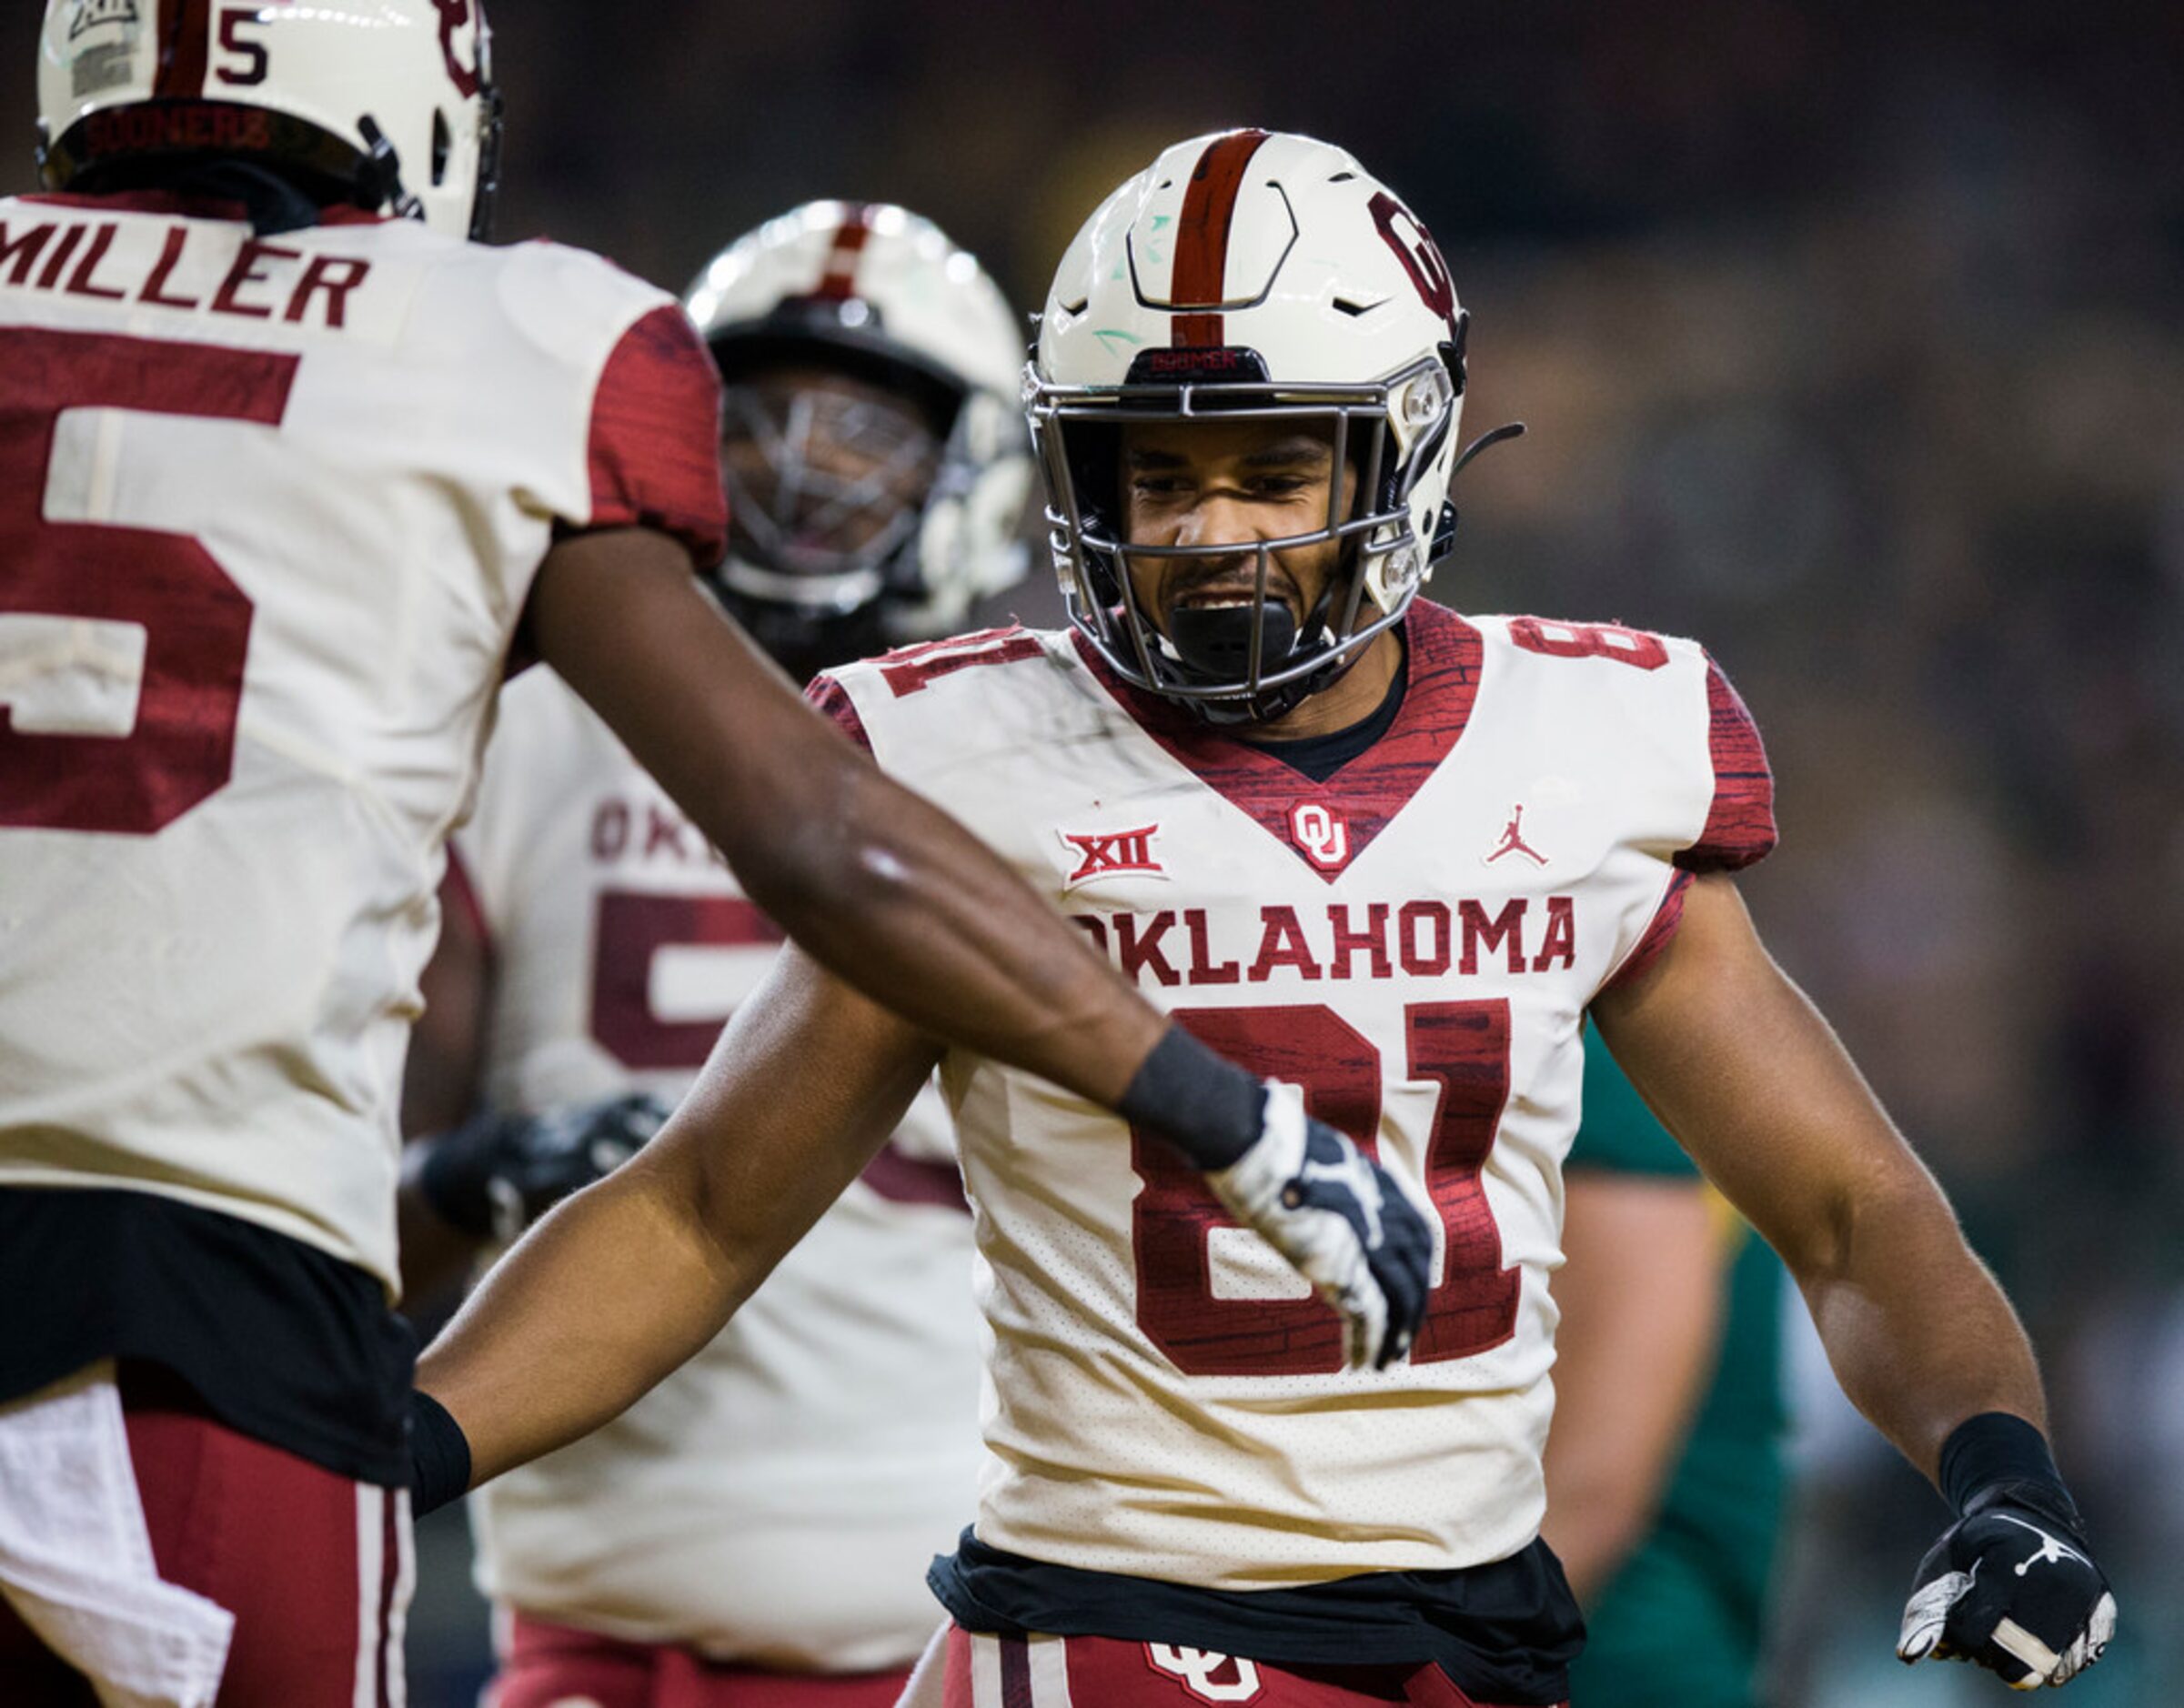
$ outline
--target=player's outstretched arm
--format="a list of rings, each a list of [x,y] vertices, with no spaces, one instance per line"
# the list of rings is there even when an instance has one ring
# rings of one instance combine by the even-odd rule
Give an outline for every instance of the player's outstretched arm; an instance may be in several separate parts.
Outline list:
[[[695,587],[681,547],[644,529],[579,536],[556,548],[538,574],[528,615],[538,652],[596,708],[729,859],[751,897],[820,963],[927,1032],[1044,1077],[1169,1139],[1208,1179],[1233,1213],[1281,1251],[1344,1317],[1349,1361],[1383,1366],[1408,1348],[1423,1312],[1432,1247],[1426,1221],[1354,1141],[1306,1116],[1293,1091],[1265,1088],[1161,1018],[1025,884],[947,816],[889,779],[804,702],[781,675]]]
[[[602,716],[728,859],[751,897],[820,962],[926,1030],[1045,1077],[1109,1108],[1117,1104],[1164,1025],[1023,882],[945,815],[889,780],[803,702],[792,685],[697,588],[683,548],[661,535],[633,529],[576,537],[555,548],[538,575],[528,616],[538,652]]]
[[[425,1010],[411,1030],[402,1089],[401,1128],[407,1145],[398,1203],[398,1233],[405,1300],[413,1305],[456,1288],[466,1279],[480,1243],[476,1232],[456,1227],[432,1202],[419,1183],[426,1145],[439,1134],[458,1128],[475,1112],[478,1100],[487,1018],[493,988],[492,958],[481,921],[466,900],[452,869],[440,889],[441,929],[438,944],[419,980]]]
[[[1963,1516],[1921,1565],[1900,1651],[1908,1661],[1934,1654],[1977,1660],[2024,1687],[2062,1682],[2095,1657],[2114,1624],[2114,1603],[2085,1549],[2081,1523],[2044,1444],[2045,1401],[2029,1343],[1998,1284],[1968,1248],[1937,1185],[1896,1130],[1824,1020],[1765,951],[1731,879],[1713,875],[1692,884],[1680,929],[1656,965],[1628,987],[1605,991],[1593,1009],[1604,1037],[1642,1095],[1711,1178],[1776,1249],[1797,1279],[1845,1392],[1909,1459],[1939,1484]]]
[[[931,1069],[938,1046],[898,1018],[840,983],[792,947],[738,1011],[695,1087],[657,1138],[605,1180],[563,1201],[511,1247],[421,1360],[417,1379],[468,1439],[468,1474],[419,1492],[430,1504],[578,1438],[610,1420],[704,1344],[881,1148]]]

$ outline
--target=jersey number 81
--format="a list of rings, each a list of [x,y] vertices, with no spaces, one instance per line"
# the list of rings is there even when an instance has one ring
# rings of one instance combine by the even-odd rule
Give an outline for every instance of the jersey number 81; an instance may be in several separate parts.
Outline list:
[[[1501,1240],[1479,1175],[1495,1140],[1510,1082],[1510,1010],[1506,1000],[1411,1004],[1404,1010],[1407,1079],[1434,1083],[1437,1094],[1425,1161],[1426,1183],[1444,1233],[1442,1273],[1410,1357],[1413,1364],[1461,1359],[1499,1346],[1514,1333],[1521,1275],[1501,1265]],[[1219,1299],[1213,1292],[1210,1234],[1216,1228],[1234,1225],[1199,1173],[1162,1140],[1133,1129],[1133,1163],[1144,1184],[1132,1208],[1139,1325],[1173,1363],[1188,1374],[1239,1376],[1334,1372],[1344,1367],[1343,1330],[1334,1311],[1317,1299]],[[1351,1135],[1368,1154],[1376,1154],[1384,1065],[1373,1043],[1325,1005],[1176,1010],[1173,1020],[1214,1049],[1255,1072],[1300,1085],[1311,1114]]]

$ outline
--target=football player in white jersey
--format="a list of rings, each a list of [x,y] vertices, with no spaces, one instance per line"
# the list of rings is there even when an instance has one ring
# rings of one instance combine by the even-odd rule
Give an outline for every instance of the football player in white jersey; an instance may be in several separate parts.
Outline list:
[[[539,654],[614,727],[784,926],[907,1014],[1159,1123],[1208,1166],[1293,1150],[1296,1110],[1162,1021],[975,841],[855,755],[703,596],[691,572],[724,548],[717,373],[679,305],[589,256],[542,243],[495,250],[472,242],[489,196],[498,124],[478,0],[48,0],[38,62],[45,195],[0,200],[0,1284],[15,1303],[0,1351],[0,1662],[8,1702],[79,1701],[89,1673],[110,1700],[273,1704],[395,1696],[409,1560],[402,1482],[460,1486],[469,1472],[459,1429],[408,1391],[409,1345],[395,1317],[396,1085],[435,917],[443,838],[465,811],[497,688],[512,650]],[[1261,1222],[1346,1310],[1360,1357],[1393,1356],[1411,1329],[1425,1253],[1401,1211],[1371,1216],[1370,1190],[1262,1208]]]
[[[484,1486],[471,1502],[481,1586],[500,1608],[495,1708],[538,1708],[579,1698],[605,1708],[858,1708],[892,1705],[932,1624],[923,1570],[959,1529],[976,1484],[979,1347],[970,1286],[971,1231],[944,1106],[929,1089],[886,1146],[713,1343],[621,1417],[582,1442]],[[442,930],[404,1092],[417,1117],[438,1124],[484,1100],[490,1112],[409,1150],[403,1252],[412,1294],[427,1284],[411,1256],[474,1241],[599,1172],[645,1130],[629,1093],[679,1098],[730,1013],[769,966],[781,936],[599,718],[546,671],[534,671],[505,691],[471,822],[455,838]],[[985,270],[928,222],[898,207],[821,201],[775,217],[728,247],[701,274],[687,302],[728,384],[722,457],[733,517],[729,557],[707,579],[740,623],[798,679],[907,640],[957,631],[972,600],[1019,579],[1032,460],[1016,395],[1026,335]]]
[[[644,1160],[554,1214],[501,1265],[420,1369],[501,1467],[512,1443],[587,1428],[660,1374],[787,1240],[793,1182],[868,1156],[936,1057],[957,1118],[990,1341],[986,1472],[974,1527],[930,1578],[953,1622],[911,1694],[954,1708],[1079,1703],[1558,1703],[1581,1628],[1558,1566],[1540,1542],[1563,1159],[1577,1121],[1585,1015],[1681,1140],[1797,1273],[1846,1387],[1963,1514],[1918,1569],[1901,1653],[1969,1657],[2022,1683],[2061,1683],[2098,1654],[2115,1610],[2041,1434],[2043,1395],[2026,1338],[1935,1188],[1817,1016],[1760,947],[1732,879],[1775,841],[1768,768],[1744,705],[1698,646],[1617,626],[1455,614],[1416,595],[1451,535],[1464,326],[1444,260],[1412,211],[1344,152],[1307,138],[1242,129],[1172,147],[1096,211],[1060,265],[1027,388],[1072,628],[981,634],[833,672],[816,696],[890,770],[962,815],[1177,1020],[1276,1078],[1368,1144],[1435,1227],[1434,1285],[1414,1345],[1388,1369],[1345,1369],[1337,1322],[1233,1216],[1265,1191],[1298,1192],[1341,1170],[1307,1166],[1291,1186],[1191,1173],[1123,1121],[971,1051],[942,1050],[790,950]]]

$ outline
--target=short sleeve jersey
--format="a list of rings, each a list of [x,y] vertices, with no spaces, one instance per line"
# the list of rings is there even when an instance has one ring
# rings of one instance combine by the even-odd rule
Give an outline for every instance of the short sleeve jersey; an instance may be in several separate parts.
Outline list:
[[[976,1492],[980,1330],[971,1291],[971,1231],[945,1107],[929,1086],[888,1145],[708,1346],[621,1416],[579,1442],[493,1481],[471,1499],[485,1591],[532,1615],[638,1642],[675,1643],[720,1658],[808,1670],[863,1672],[904,1664],[922,1647],[935,1614],[922,1571],[959,1532]],[[472,820],[456,837],[458,889],[477,913],[495,972],[484,1062],[489,1102],[532,1110],[640,1089],[674,1102],[777,955],[783,935],[743,893],[730,869],[599,718],[548,670],[534,669],[505,690]]]
[[[1222,1590],[1299,1585],[1367,1572],[1458,1567],[1503,1559],[1531,1542],[1540,1522],[1564,1161],[1579,1110],[1582,1013],[1610,981],[1636,975],[1670,939],[1691,872],[1744,867],[1772,846],[1771,788],[1756,733],[1726,679],[1696,644],[1622,628],[1456,615],[1421,600],[1406,620],[1405,698],[1386,735],[1322,783],[1117,682],[1077,636],[998,631],[852,667],[814,685],[817,697],[894,775],[951,811],[1058,906],[1144,995],[1247,1068],[1302,1084],[1311,1108],[1374,1150],[1436,1225],[1434,1290],[1413,1354],[1387,1372],[1344,1371],[1334,1315],[1159,1141],[1048,1084],[965,1053],[945,1066],[976,1222],[992,1392],[978,1536],[994,1546],[1054,1563]]]
[[[719,388],[703,347],[671,299],[588,255],[545,244],[487,249],[404,222],[342,218],[266,239],[203,205],[153,196],[0,199],[0,1186],[127,1186],[238,1216],[363,1268],[395,1288],[396,1090],[420,969],[435,938],[443,838],[466,811],[496,689],[535,573],[559,531],[639,524],[669,531],[705,562],[724,549],[725,517],[715,460]]]

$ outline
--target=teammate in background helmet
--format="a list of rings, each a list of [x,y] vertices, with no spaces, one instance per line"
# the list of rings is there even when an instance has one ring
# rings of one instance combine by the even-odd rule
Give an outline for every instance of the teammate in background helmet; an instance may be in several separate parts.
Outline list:
[[[45,196],[0,202],[0,1279],[20,1302],[0,1343],[0,1464],[49,1466],[0,1502],[0,1644],[11,1701],[80,1695],[85,1674],[117,1699],[253,1705],[387,1700],[398,1688],[409,1556],[402,1484],[458,1488],[469,1472],[459,1427],[408,1393],[410,1347],[395,1316],[396,1084],[435,919],[443,839],[466,809],[494,694],[518,631],[627,741],[782,924],[896,1006],[1171,1130],[1209,1165],[1293,1149],[1300,1114],[1164,1025],[974,842],[851,754],[702,595],[692,573],[724,550],[716,373],[679,305],[579,251],[470,245],[490,190],[497,121],[488,40],[476,0],[337,0],[251,7],[202,0],[48,0],[39,70]],[[1401,1343],[1424,1252],[1387,1240],[1352,1194],[1334,1207],[1270,1205],[1262,1222],[1347,1310],[1369,1356]]]
[[[1021,579],[1025,555],[1016,538],[1032,472],[1017,398],[1025,337],[996,285],[934,226],[898,207],[818,202],[773,219],[729,247],[702,272],[685,298],[727,384],[723,468],[735,520],[729,556],[711,579],[721,600],[799,682],[834,664],[957,631],[975,601]]]
[[[587,1440],[486,1486],[472,1502],[481,1588],[502,1607],[498,1708],[534,1708],[579,1699],[608,1708],[655,1708],[701,1675],[720,1702],[795,1702],[800,1687],[832,1708],[891,1708],[932,1623],[925,1564],[951,1542],[977,1482],[977,1321],[970,1293],[970,1226],[939,1092],[929,1089],[876,1159],[712,1344],[628,1412]],[[418,1148],[404,1249],[413,1294],[431,1285],[409,1262],[513,1225],[629,1152],[656,1121],[635,1100],[680,1096],[729,1016],[769,965],[780,936],[599,718],[546,671],[506,690],[473,820],[458,835],[442,941],[426,980],[437,996],[420,1024],[405,1094],[414,1120],[445,1125],[484,1100],[494,1112]],[[971,600],[1022,576],[1017,530],[1032,475],[1015,392],[1024,339],[997,286],[932,225],[899,208],[818,202],[770,221],[728,249],[700,277],[689,303],[730,385],[722,452],[736,523],[716,588],[746,626],[799,678],[901,640],[959,628]]]
[[[1756,728],[1727,680],[1696,644],[1617,627],[1458,614],[1415,596],[1444,539],[1464,379],[1462,318],[1444,262],[1414,215],[1339,148],[1245,129],[1174,146],[1099,209],[1065,256],[1046,306],[1029,393],[1072,628],[991,634],[822,676],[815,695],[891,771],[964,817],[1181,1023],[1282,1080],[1356,1131],[1436,1227],[1435,1283],[1409,1354],[1382,1371],[1344,1369],[1338,1326],[1229,1215],[1255,1201],[1248,1165],[1213,1190],[1102,1110],[926,1038],[789,950],[645,1160],[571,1203],[513,1251],[421,1365],[420,1381],[493,1434],[574,1432],[610,1413],[686,1350],[686,1324],[726,1311],[820,1196],[807,1183],[853,1170],[937,1057],[956,1112],[990,1340],[986,1475],[974,1527],[930,1579],[954,1622],[911,1692],[919,1703],[1561,1703],[1581,1626],[1541,1527],[1562,1160],[1577,1120],[1587,1013],[1649,1101],[1797,1273],[1846,1387],[1967,1513],[1920,1569],[1904,1653],[1960,1652],[2016,1679],[2061,1682],[2098,1654],[2115,1610],[2038,1430],[2043,1396],[2024,1335],[1934,1187],[1816,1014],[1760,948],[1731,877],[1774,845],[1771,779]]]

